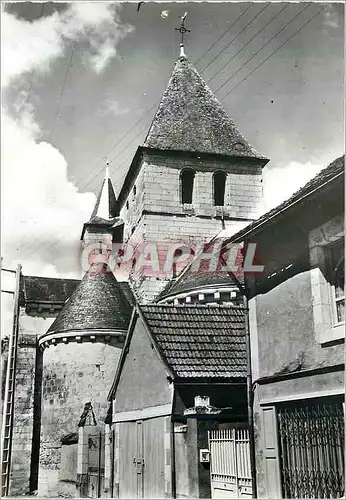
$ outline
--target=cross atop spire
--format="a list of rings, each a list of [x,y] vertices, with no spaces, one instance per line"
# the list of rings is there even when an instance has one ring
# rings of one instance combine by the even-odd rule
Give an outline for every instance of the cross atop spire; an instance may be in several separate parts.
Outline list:
[[[175,28],[175,30],[179,31],[181,34],[180,54],[180,57],[186,57],[184,50],[184,37],[186,33],[192,31],[185,27],[185,21],[187,14],[187,12],[185,12],[185,13],[181,18],[181,24],[180,28]]]

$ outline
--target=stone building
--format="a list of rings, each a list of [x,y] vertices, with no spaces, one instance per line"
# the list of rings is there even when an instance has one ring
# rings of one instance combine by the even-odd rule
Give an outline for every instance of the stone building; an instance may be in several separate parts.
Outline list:
[[[138,250],[143,243],[154,242],[163,252],[169,243],[176,242],[178,247],[198,242],[207,242],[226,227],[232,234],[255,219],[261,208],[262,197],[261,170],[269,160],[257,153],[239,131],[185,55],[181,46],[181,53],[144,142],[137,150],[117,199],[107,171],[90,220],[83,225],[82,248],[90,249],[90,268],[81,282],[74,280],[52,280],[47,278],[23,277],[15,384],[15,401],[12,424],[13,431],[9,493],[19,495],[38,489],[40,496],[74,495],[77,483],[86,479],[82,474],[67,474],[69,455],[65,447],[75,447],[77,426],[85,404],[90,401],[98,424],[105,418],[107,411],[107,397],[121,352],[134,301],[145,303],[154,301],[185,264],[158,277],[137,270],[135,255],[128,283],[121,283],[106,270],[94,272],[99,254],[110,249],[113,244],[129,243]],[[233,282],[226,290],[230,302],[239,295]],[[225,296],[214,294],[212,299],[218,303],[225,302]]]
[[[103,490],[108,496],[123,488],[113,466],[124,451],[111,440],[123,422],[115,416],[120,413],[146,410],[147,406],[170,405],[170,411],[154,417],[172,418],[174,393],[182,402],[177,413],[180,419],[196,396],[206,396],[221,409],[237,405],[239,420],[245,420],[247,399],[243,349],[241,373],[235,373],[235,362],[231,355],[237,344],[245,344],[246,328],[237,339],[233,327],[236,311],[241,310],[244,291],[250,290],[250,319],[253,359],[257,437],[263,439],[265,426],[273,440],[256,458],[259,495],[288,496],[279,489],[280,469],[275,419],[278,386],[289,402],[297,391],[318,397],[319,391],[334,391],[337,398],[341,389],[340,346],[330,345],[330,335],[336,335],[324,302],[327,286],[317,268],[321,253],[320,236],[340,229],[336,219],[343,212],[337,196],[324,198],[328,186],[338,186],[335,176],[339,174],[340,162],[316,179],[295,198],[258,220],[262,199],[262,168],[268,161],[246,141],[181,49],[181,53],[143,145],[138,147],[117,200],[107,172],[91,217],[82,227],[82,249],[87,249],[90,267],[82,280],[52,280],[48,278],[22,277],[18,344],[16,358],[9,494],[21,495],[37,489],[40,496],[96,496]],[[226,325],[217,337],[217,325],[224,314],[233,328],[227,350],[229,369],[226,385],[235,377],[240,388],[230,403],[227,391],[217,391],[216,375],[206,368],[179,387],[169,383],[165,373],[179,358],[180,345],[170,336],[162,340],[155,328],[166,329],[165,309],[173,314],[176,309],[190,323],[198,310],[197,333],[202,333],[204,320],[216,336],[207,341],[221,354]],[[267,273],[257,280],[214,272],[197,271],[182,261],[162,273],[144,272],[142,247],[150,243],[156,244],[161,267],[169,244],[176,243],[176,249],[225,239],[225,234],[238,234],[231,242],[242,242],[260,234],[260,255]],[[126,243],[135,249],[128,283],[120,282],[107,266],[96,262],[108,256],[112,246]],[[185,490],[181,494],[206,496],[205,470],[195,463],[200,446],[196,424],[192,458],[188,465],[190,475],[183,478]],[[143,401],[135,386],[143,382],[138,371],[139,364],[147,384],[162,384],[153,401]],[[205,340],[198,342],[190,330],[186,332],[192,342],[182,358],[203,360]],[[160,422],[164,448],[158,444],[158,457],[170,450],[168,426]],[[176,464],[166,461],[164,493],[174,495],[173,478],[169,487],[168,469]],[[325,389],[311,390],[321,373],[329,373]],[[131,407],[127,385],[131,386],[138,408]],[[338,294],[333,303],[337,315],[344,299]],[[234,420],[236,413],[228,412],[223,423]],[[137,370],[136,376],[132,381],[126,371]],[[300,380],[302,366],[310,373]],[[112,408],[108,406],[107,397],[111,388]],[[329,340],[318,343],[315,334],[321,339],[325,334]],[[155,348],[164,354],[163,359],[154,355]],[[177,321],[172,335],[179,335]],[[115,388],[122,395],[114,400]],[[333,293],[342,293],[333,283]],[[285,338],[292,338],[293,350]],[[309,389],[304,388],[304,381],[308,381]],[[295,353],[299,344],[302,353]],[[167,362],[171,352],[173,361]]]
[[[232,237],[230,241],[256,242],[264,272],[256,275],[245,274],[245,278],[249,305],[256,446],[257,492],[259,498],[337,498],[345,495],[344,446],[345,385],[344,362],[345,323],[344,210],[344,156],[333,162],[289,199]]]

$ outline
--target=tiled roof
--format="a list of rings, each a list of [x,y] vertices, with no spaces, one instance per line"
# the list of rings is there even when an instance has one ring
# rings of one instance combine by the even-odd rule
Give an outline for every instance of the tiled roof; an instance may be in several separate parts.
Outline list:
[[[276,217],[281,213],[289,209],[294,204],[313,193],[316,190],[320,189],[325,184],[332,180],[335,177],[344,173],[345,165],[345,156],[342,156],[333,161],[329,166],[322,170],[312,179],[288,199],[262,216],[258,219],[234,235],[225,241],[228,242],[238,242],[243,240],[245,236],[248,236],[258,231],[258,229]]]
[[[140,307],[157,347],[163,358],[176,377],[181,378],[232,378],[245,377],[247,372],[247,364],[244,309],[240,306],[218,306],[213,307],[199,306],[144,305]]]
[[[103,265],[93,264],[71,296],[49,329],[47,333],[53,333],[75,330],[105,329],[116,330],[126,330],[128,326],[132,309],[121,287],[108,267]]]
[[[164,150],[174,150],[248,157],[266,159],[254,150],[244,138],[205,82],[186,57],[180,57],[176,64],[166,90],[163,95],[156,114],[154,118],[143,146]]]
[[[65,279],[21,275],[21,305],[32,302],[42,302],[65,303],[66,299],[71,295],[81,280],[71,279]]]

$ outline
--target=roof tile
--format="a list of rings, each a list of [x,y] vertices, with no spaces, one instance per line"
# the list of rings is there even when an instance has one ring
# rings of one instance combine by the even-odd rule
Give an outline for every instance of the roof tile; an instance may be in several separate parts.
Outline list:
[[[163,357],[176,376],[182,378],[231,378],[246,377],[247,364],[244,308],[240,306],[214,306],[177,306],[152,304],[154,305],[142,305],[141,310],[149,327],[151,333]]]

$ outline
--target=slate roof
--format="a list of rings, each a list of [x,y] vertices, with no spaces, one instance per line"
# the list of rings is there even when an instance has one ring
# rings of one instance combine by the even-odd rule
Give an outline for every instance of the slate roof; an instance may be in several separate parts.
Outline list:
[[[152,337],[161,355],[176,377],[185,379],[202,378],[231,378],[246,377],[247,369],[247,364],[244,310],[242,306],[218,306],[213,307],[199,306],[188,307],[184,306],[160,305],[142,305],[140,309],[149,328]]]
[[[164,150],[176,150],[194,152],[207,153],[258,158],[266,160],[263,156],[256,152],[242,135],[205,82],[186,57],[180,57],[176,64],[166,90],[163,95],[157,111],[145,140],[144,146]]]
[[[343,155],[332,162],[329,166],[322,170],[312,179],[289,198],[263,215],[258,219],[225,241],[225,243],[230,242],[238,242],[243,240],[245,236],[251,235],[255,233],[263,226],[283,212],[288,210],[292,205],[300,201],[311,194],[316,190],[320,189],[327,183],[331,181],[336,177],[344,174],[345,164],[345,156]]]
[[[23,306],[28,303],[51,302],[51,303],[64,304],[71,295],[81,281],[76,279],[54,278],[47,277],[27,276],[21,275],[20,292],[21,292],[20,305]],[[135,299],[130,286],[128,282],[117,282],[120,288],[132,307],[135,303]]]
[[[106,265],[93,264],[83,278],[49,329],[47,333],[55,333],[76,330],[103,330],[107,329],[112,330],[127,330],[131,314],[132,308],[123,291],[113,274]]]
[[[210,262],[207,260],[202,260],[196,271],[193,267],[193,261],[185,268],[175,280],[171,280],[157,298],[157,303],[165,297],[171,296],[199,289],[207,286],[210,287],[218,285],[226,285],[230,286],[244,283],[244,277],[241,269],[242,257],[240,254],[237,259],[239,265],[239,271],[232,276],[223,270],[222,271],[223,262],[220,260],[215,271],[210,271]],[[205,245],[204,252],[208,252],[208,249],[213,247],[215,243],[215,237],[210,242]]]
[[[90,218],[90,222],[99,222],[103,220],[111,220],[119,216],[119,207],[116,198],[112,183],[109,177],[107,168],[106,174],[104,179],[94,208]]]
[[[21,289],[21,305],[23,306],[28,303],[33,302],[37,303],[42,302],[61,303],[62,305],[73,292],[81,280],[71,279],[66,279],[30,276],[26,276],[22,275],[20,287]]]

